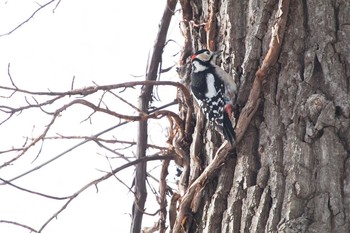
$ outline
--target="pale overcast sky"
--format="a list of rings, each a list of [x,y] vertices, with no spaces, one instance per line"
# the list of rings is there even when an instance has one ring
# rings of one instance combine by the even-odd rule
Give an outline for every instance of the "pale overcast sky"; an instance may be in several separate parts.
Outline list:
[[[75,75],[75,89],[93,85],[93,81],[99,84],[111,84],[135,80],[131,75],[144,75],[148,55],[153,45],[165,4],[163,0],[148,0],[118,1],[112,0],[98,1],[84,0],[68,1],[62,0],[53,14],[53,10],[58,0],[36,14],[34,18],[10,35],[0,37],[0,86],[10,85],[7,71],[9,62],[11,66],[11,74],[15,82],[20,88],[35,91],[65,91],[70,89],[72,78]],[[98,194],[94,188],[90,188],[77,198],[54,220],[45,228],[44,232],[53,233],[129,232],[131,205],[134,196],[123,186],[113,178],[98,185]],[[65,196],[73,193],[90,181],[104,175],[96,169],[108,171],[108,164],[103,157],[105,152],[92,143],[88,143],[42,169],[20,179],[13,183],[29,189],[55,196]],[[0,220],[10,220],[25,224],[38,230],[44,222],[63,205],[64,201],[49,200],[2,185],[0,189]],[[39,133],[50,118],[40,115],[35,111],[22,114],[0,127],[0,150],[24,144],[24,135]],[[40,5],[49,1],[35,1],[7,0],[0,2],[0,34],[6,33],[28,18]],[[79,142],[78,140],[67,142],[51,142],[44,146],[43,152],[36,161],[32,164],[36,151],[30,151],[27,156],[15,162],[13,166],[0,169],[0,178],[9,179],[22,173],[53,157]],[[95,118],[93,125],[79,123],[90,114],[84,109],[78,108],[64,116],[70,121],[58,121],[55,129],[71,135],[75,133],[86,135],[92,135],[117,123],[110,117]],[[173,43],[163,58],[166,66],[174,63],[178,58],[170,56],[180,49],[180,45]],[[178,39],[179,35],[178,25],[180,16],[176,13],[169,31],[168,37]],[[0,232],[20,233],[29,231],[19,227],[0,223]],[[117,174],[131,186],[132,168]],[[10,103],[18,105],[25,103],[23,98],[15,98],[8,100],[0,98],[1,105]],[[164,125],[155,122],[151,128],[164,136]],[[161,98],[165,95],[171,100],[175,98],[175,89],[165,93],[160,92]],[[11,157],[1,154],[0,163],[7,161]],[[130,128],[121,128],[127,136],[127,132],[135,136]],[[137,99],[137,94],[130,94],[130,102]],[[176,75],[171,74],[167,78],[177,82]],[[145,221],[151,224],[155,218],[146,217]],[[155,212],[158,208],[150,206],[148,212]],[[117,167],[120,160],[112,164]],[[0,113],[1,121],[5,116]],[[148,198],[154,198],[151,193]]]

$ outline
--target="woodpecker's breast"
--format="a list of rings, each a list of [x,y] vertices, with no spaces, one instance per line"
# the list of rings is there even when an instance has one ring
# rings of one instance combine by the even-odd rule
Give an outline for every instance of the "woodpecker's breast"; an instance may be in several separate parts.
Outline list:
[[[212,98],[217,95],[219,90],[217,90],[217,88],[215,84],[215,78],[213,74],[209,73],[206,76],[207,92],[205,93],[205,97],[210,98]]]
[[[224,88],[224,84],[220,79],[215,76],[215,73],[209,72],[197,72],[199,73],[194,73],[192,74],[191,87],[193,93],[197,99],[202,100],[206,98],[213,98],[213,97],[218,95],[218,93],[224,93],[225,89]]]
[[[217,78],[215,72],[200,72],[196,73],[193,73],[192,76],[191,88],[193,93],[202,109],[203,112],[208,120],[218,125],[222,125],[223,112],[223,108],[225,104],[224,98],[223,97],[225,90],[224,84],[221,79]]]

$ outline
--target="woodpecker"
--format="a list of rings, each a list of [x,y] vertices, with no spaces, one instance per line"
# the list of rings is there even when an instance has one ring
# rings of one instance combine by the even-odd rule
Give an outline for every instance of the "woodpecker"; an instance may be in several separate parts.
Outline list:
[[[214,58],[222,51],[214,52],[205,49],[197,51],[191,58],[192,64],[191,90],[194,96],[210,124],[216,126],[224,137],[227,140],[232,144],[235,139],[235,135],[231,120],[233,104],[237,91],[236,85],[232,77],[221,68],[214,63]]]

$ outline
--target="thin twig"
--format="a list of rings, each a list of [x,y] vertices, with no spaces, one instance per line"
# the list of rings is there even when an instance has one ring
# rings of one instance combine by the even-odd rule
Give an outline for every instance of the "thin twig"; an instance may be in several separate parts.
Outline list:
[[[157,160],[172,160],[174,157],[174,155],[158,155],[154,156],[148,156],[143,158],[137,159],[112,170],[111,172],[97,179],[92,181],[85,185],[76,192],[72,194],[68,201],[55,213],[45,222],[39,230],[38,233],[42,232],[45,227],[63,211],[70,203],[72,201],[77,197],[84,191],[90,187],[92,186],[96,186],[101,182],[108,179],[109,178],[119,172],[131,166],[133,166],[140,163],[145,162]]]
[[[143,81],[137,81],[106,85],[96,86],[89,86],[84,88],[71,90],[72,91],[61,92],[49,91],[43,92],[45,91],[30,91],[18,88],[14,84],[14,87],[0,86],[0,89],[9,90],[32,95],[55,96],[62,96],[77,95],[84,96],[92,94],[99,91],[107,91],[115,89],[124,88],[131,88],[137,86],[152,86],[156,85],[169,86],[174,86],[180,89],[183,93],[185,97],[186,105],[191,99],[191,95],[188,89],[182,84],[178,82],[168,81],[160,81],[147,80]]]
[[[70,198],[70,196],[62,197],[58,197],[49,195],[34,191],[14,185],[14,184],[1,178],[0,179],[0,180],[6,184],[7,184],[13,187],[22,191],[30,193],[36,195],[42,196],[46,198],[58,200],[64,200]]]
[[[6,33],[0,35],[0,37],[7,35],[9,35],[16,31],[18,29],[26,23],[30,21],[38,12],[46,7],[52,3],[56,1],[54,0],[52,0],[46,3],[47,4],[42,5],[29,16],[28,18],[18,25],[13,29]],[[55,8],[56,9],[59,3],[58,3]]]
[[[19,226],[26,229],[30,230],[32,232],[37,233],[38,231],[33,228],[23,224],[12,221],[4,220],[0,220],[0,223],[5,223],[13,225]]]
[[[91,141],[91,138],[88,138],[83,141],[73,146],[66,150],[49,160],[25,172],[11,179],[10,179],[6,181],[11,182],[18,179],[39,169],[51,163],[60,158],[64,155],[85,144],[90,141]],[[126,124],[130,122],[127,121],[125,121],[118,124],[108,128],[90,137],[92,137],[92,138],[96,137],[96,138],[104,134],[113,130]],[[159,110],[160,110],[169,106],[170,105],[172,105],[172,103],[170,103],[165,105],[151,111],[149,112],[152,113]],[[0,185],[3,185],[7,183],[2,182],[4,183],[0,183]]]
[[[126,184],[120,179],[115,175],[117,174],[113,174],[113,175],[117,181],[118,181],[127,188],[129,192],[134,193],[131,187],[130,187]],[[108,163],[110,170],[111,173],[113,170],[113,168],[108,157],[106,155],[105,157]],[[107,171],[106,173],[108,173]]]

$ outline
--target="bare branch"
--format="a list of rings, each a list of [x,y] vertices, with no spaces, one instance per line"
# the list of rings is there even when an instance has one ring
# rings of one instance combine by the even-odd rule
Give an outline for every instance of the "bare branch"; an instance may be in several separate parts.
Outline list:
[[[102,142],[112,144],[125,144],[133,146],[137,144],[135,143],[137,142],[129,141],[114,139],[105,139],[93,136],[66,136],[58,134],[60,135],[56,136],[47,137],[44,139],[52,139],[56,140],[61,139],[83,139],[98,142]],[[167,150],[168,148],[155,145],[151,144],[148,144],[147,147],[150,148],[162,150]]]
[[[6,184],[7,184],[13,187],[22,191],[30,193],[35,195],[42,196],[46,198],[58,200],[64,200],[70,198],[70,196],[62,197],[58,197],[49,195],[34,191],[32,191],[28,189],[23,188],[13,184],[12,183],[1,178],[0,179],[0,180]]]
[[[25,228],[31,231],[32,232],[37,233],[38,231],[33,228],[23,224],[12,221],[4,220],[0,220],[0,223],[5,223],[14,225],[19,226],[23,228]]]
[[[138,112],[141,113],[141,110],[132,104],[131,103],[120,96],[116,94],[111,91],[107,91],[110,93],[118,99],[125,103]]]
[[[10,63],[8,63],[8,69],[7,70],[8,76],[10,79],[12,85],[16,88],[18,87],[15,85],[10,72]]]
[[[14,32],[26,23],[30,21],[38,12],[46,7],[52,3],[56,1],[54,0],[52,0],[46,3],[47,4],[42,5],[29,16],[28,18],[18,25],[13,29],[6,33],[0,35],[0,37],[12,34]],[[59,1],[55,8],[56,9],[60,1]]]
[[[166,210],[167,205],[166,192],[167,191],[166,178],[168,174],[168,169],[170,161],[168,160],[164,160],[162,164],[161,174],[160,175],[159,192],[159,196],[158,201],[160,208],[159,230],[159,233],[165,233],[166,231],[166,224],[167,208]]]
[[[55,213],[45,222],[39,230],[38,233],[42,232],[46,226],[62,212],[70,203],[72,201],[88,188],[92,186],[96,186],[101,182],[113,176],[117,173],[131,166],[133,166],[140,163],[157,160],[170,160],[174,158],[174,155],[155,155],[157,156],[146,157],[140,158],[123,165],[115,169],[114,169],[109,173],[97,179],[92,181],[85,185],[72,195],[71,196],[67,202]]]
[[[233,149],[228,141],[225,141],[221,146],[216,153],[212,162],[207,166],[203,172],[190,186],[182,197],[181,199],[181,203],[179,207],[179,212],[176,219],[174,226],[173,233],[177,233],[181,232],[182,224],[183,219],[184,219],[188,212],[189,208],[191,208],[194,200],[195,194],[200,195],[199,190],[203,190],[201,188],[205,186],[208,181],[213,175],[215,171],[219,168],[226,159],[229,154],[229,151]],[[191,210],[195,212],[194,209]]]
[[[150,114],[141,113],[143,114],[140,116],[134,116],[126,115],[115,112],[108,109],[97,106],[86,100],[82,99],[76,99],[65,105],[59,109],[54,113],[55,117],[57,115],[71,106],[78,104],[84,105],[92,109],[97,112],[101,112],[129,121],[144,121],[148,119],[159,119],[165,116],[169,116],[173,118],[178,125],[182,125],[182,120],[178,115],[171,111],[165,110],[160,110]]]
[[[45,137],[51,126],[52,126],[56,119],[59,114],[55,115],[54,115],[50,122],[45,128],[45,129],[41,135],[40,135],[36,138],[30,143],[21,150],[21,153],[20,153],[16,156],[8,161],[3,163],[0,167],[0,169],[11,164],[11,163],[15,161],[19,158],[25,153],[38,142],[42,140],[45,140]],[[37,158],[36,156],[35,160]],[[10,181],[12,181],[11,179]]]
[[[51,121],[45,128],[42,134],[37,137],[33,141],[23,148],[19,154],[13,158],[8,161],[3,163],[0,167],[1,168],[9,165],[15,161],[19,158],[38,142],[45,139],[45,135],[46,136],[50,128],[54,123],[57,117],[60,116],[60,113],[72,106],[76,104],[80,104],[88,107],[97,112],[101,112],[129,121],[144,121],[148,119],[159,119],[165,116],[172,117],[170,118],[174,119],[178,126],[182,129],[181,127],[182,123],[182,119],[178,115],[173,112],[166,110],[160,110],[150,114],[149,115],[143,114],[143,116],[131,116],[117,113],[108,109],[99,107],[95,105],[90,102],[83,99],[76,99],[56,110],[53,114]]]
[[[168,0],[165,7],[156,40],[153,49],[153,53],[151,57],[146,76],[146,81],[151,82],[155,82],[157,79],[157,73],[161,65],[163,49],[165,45],[167,34],[171,19],[177,3],[177,0]],[[147,195],[147,190],[145,185],[146,175],[146,163],[141,163],[137,165],[135,173],[135,193],[132,216],[132,222],[130,230],[131,233],[139,233],[141,230],[143,212],[141,211],[144,207]],[[146,156],[148,133],[148,128],[147,121],[139,121],[138,126],[137,151],[136,150],[137,158],[141,158]],[[153,85],[143,86],[139,100],[139,109],[146,114],[149,110],[149,104],[152,100]],[[170,117],[177,122],[178,127],[182,129],[182,122],[181,118],[168,115],[168,119]],[[186,87],[186,91],[182,90],[182,92],[189,93]],[[188,102],[190,98],[188,95]]]
[[[0,105],[0,111],[10,114],[9,115],[2,123],[3,123],[12,117],[14,113],[20,112],[26,109],[35,108],[41,108],[45,106],[49,105],[64,97],[64,96],[81,95],[86,96],[95,93],[99,91],[109,91],[113,89],[132,87],[140,85],[146,86],[161,85],[168,85],[178,87],[182,92],[184,96],[187,106],[190,106],[191,102],[191,98],[189,90],[183,85],[181,83],[168,81],[141,81],[137,82],[130,82],[117,84],[113,85],[97,86],[92,86],[81,89],[74,90],[65,92],[36,92],[25,90],[15,87],[8,87],[0,86],[0,89],[10,90],[16,92],[33,95],[41,95],[56,96],[49,100],[45,101],[41,103],[31,104],[24,106],[16,108]],[[65,106],[61,107],[66,109],[70,106],[79,103],[88,106],[93,109],[97,110],[97,108],[88,101],[79,99],[81,100],[75,100]],[[120,118],[125,119],[132,121],[136,121],[140,118],[132,118],[128,119],[129,117],[125,115],[118,114],[114,114],[107,109],[102,111],[102,108],[98,108],[101,111],[115,116]],[[175,118],[177,123],[181,123],[181,119],[175,114],[170,113],[171,117]],[[154,114],[152,118],[157,118]],[[46,111],[43,112],[47,113]]]
[[[61,0],[59,0],[53,10],[53,12],[54,14],[57,8],[61,2]]]
[[[180,198],[181,198],[180,194],[176,193],[174,193],[171,199],[169,209],[169,216],[170,228],[170,232],[172,232],[177,216],[177,203]]]
[[[7,181],[11,182],[20,178],[37,170],[47,165],[73,150],[90,141],[90,140],[87,139],[73,146],[61,153],[49,160],[27,171]],[[123,122],[121,123],[113,126],[100,132],[98,132],[100,133],[93,135],[97,137],[106,133],[110,131],[128,123],[129,122]],[[0,183],[0,185],[4,185],[6,183]]]
[[[37,170],[47,165],[73,150],[81,146],[90,141],[91,141],[91,138],[96,138],[102,135],[128,123],[130,123],[126,121],[119,124],[115,125],[100,132],[96,134],[73,146],[49,160],[41,164],[36,167],[29,170],[7,181],[11,182],[20,178]],[[167,104],[160,107],[151,111],[150,112],[150,113],[155,112],[162,109],[167,107],[176,103],[177,102],[173,102],[168,104]],[[12,151],[18,151],[23,149],[24,148],[19,149],[18,147],[17,149],[13,149],[1,152],[2,153],[4,153]],[[0,183],[0,185],[4,185],[6,183]]]
[[[96,86],[91,86],[79,89],[75,89],[70,91],[63,92],[47,91],[49,92],[35,91],[30,91],[14,87],[0,86],[0,89],[9,90],[32,95],[53,96],[64,96],[75,95],[86,96],[97,92],[98,91],[105,91],[122,88],[132,88],[136,86],[152,86],[156,85],[165,86],[174,86],[180,89],[183,93],[186,98],[186,103],[190,103],[191,97],[189,90],[182,84],[178,82],[168,81],[161,81],[148,80],[144,81],[138,81],[128,82],[116,84]]]
[[[124,157],[126,156],[120,154],[104,145],[99,142],[96,142],[97,144],[108,151],[117,155],[121,157],[120,158],[124,159],[125,161],[129,162],[131,161],[128,157]],[[158,183],[160,183],[161,182],[148,172],[147,173],[147,177],[151,178],[153,180]],[[173,192],[171,187],[167,185],[166,184],[166,189],[171,193]],[[167,154],[171,152],[167,150],[166,152],[165,150],[162,152]],[[154,154],[157,155],[161,154],[161,152],[160,152],[158,153]],[[109,159],[106,155],[105,157]]]
[[[41,103],[33,104],[29,104],[28,102],[28,105],[16,108],[8,107],[9,106],[0,105],[0,111],[11,114],[12,115],[15,113],[20,112],[27,109],[32,108],[41,108],[44,106],[49,105],[64,97],[64,95],[61,95]],[[2,123],[5,122],[4,120]]]
[[[120,179],[115,175],[117,174],[113,174],[113,175],[117,181],[118,181],[127,188],[129,192],[134,193],[132,189],[132,188],[127,185]],[[113,168],[108,157],[106,155],[105,157],[106,159],[110,168],[110,172],[114,171],[113,170]]]

